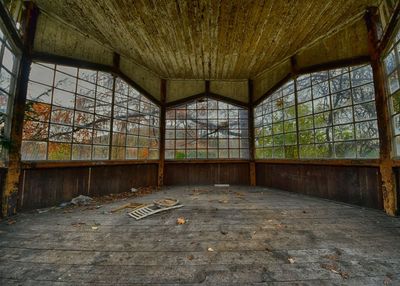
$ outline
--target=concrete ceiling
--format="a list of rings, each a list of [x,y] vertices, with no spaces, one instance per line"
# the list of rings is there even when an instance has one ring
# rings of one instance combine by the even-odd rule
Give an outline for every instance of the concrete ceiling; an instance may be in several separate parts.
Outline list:
[[[113,0],[36,0],[37,5],[46,13],[53,16],[70,25],[104,45],[163,78],[172,79],[252,79],[294,54],[302,48],[326,36],[360,16],[368,6],[376,6],[377,0],[241,0],[199,0],[195,1],[183,0]],[[355,45],[350,40],[348,45]]]

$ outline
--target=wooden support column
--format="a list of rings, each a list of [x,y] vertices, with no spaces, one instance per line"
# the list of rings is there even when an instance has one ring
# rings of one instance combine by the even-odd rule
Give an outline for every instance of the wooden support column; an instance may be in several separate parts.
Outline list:
[[[249,166],[250,186],[256,186],[256,174],[255,153],[255,146],[254,125],[254,118],[253,97],[253,82],[252,80],[248,80],[248,94],[249,102],[248,107],[249,105],[248,123],[249,133],[249,160],[250,158]]]
[[[166,114],[166,106],[167,84],[167,80],[165,79],[161,79],[161,94],[160,115],[160,133],[159,154],[159,158],[158,179],[158,187],[162,187],[163,185],[164,179],[165,157],[165,136]]]
[[[210,82],[209,80],[205,80],[205,93],[206,97],[209,97],[210,95]]]
[[[20,183],[21,171],[21,155],[20,153],[22,141],[23,125],[25,109],[25,104],[29,77],[31,62],[31,54],[33,45],[33,41],[36,27],[36,23],[39,12],[38,8],[33,3],[29,3],[27,8],[26,19],[27,26],[24,35],[24,48],[21,59],[13,105],[10,114],[11,118],[9,123],[11,128],[9,137],[10,141],[10,146],[8,151],[7,172],[4,180],[2,200],[2,215],[5,217],[16,214],[18,197],[18,192]]]
[[[368,43],[375,88],[375,97],[380,144],[380,163],[381,187],[383,198],[384,209],[387,214],[392,216],[396,214],[396,186],[391,157],[392,153],[392,138],[391,121],[389,111],[389,103],[385,83],[383,65],[381,59],[381,55],[378,48],[378,42],[376,26],[376,18],[377,16],[375,8],[369,8],[365,16],[368,33]]]

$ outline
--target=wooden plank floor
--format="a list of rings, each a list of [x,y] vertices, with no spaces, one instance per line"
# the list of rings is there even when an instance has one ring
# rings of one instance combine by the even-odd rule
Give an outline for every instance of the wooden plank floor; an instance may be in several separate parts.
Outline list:
[[[148,284],[171,285],[385,285],[400,285],[400,219],[388,217],[382,212],[281,191],[262,188],[240,187],[220,188],[200,187],[171,187],[144,197],[127,200],[138,202],[150,202],[154,199],[168,197],[177,198],[186,206],[182,208],[159,214],[137,221],[127,216],[125,211],[111,214],[109,210],[127,201],[117,201],[92,210],[77,208],[66,214],[61,210],[53,210],[46,213],[22,213],[15,218],[16,223],[9,226],[5,220],[0,225],[0,285],[143,285]],[[183,225],[176,225],[177,217],[185,217],[188,221]]]

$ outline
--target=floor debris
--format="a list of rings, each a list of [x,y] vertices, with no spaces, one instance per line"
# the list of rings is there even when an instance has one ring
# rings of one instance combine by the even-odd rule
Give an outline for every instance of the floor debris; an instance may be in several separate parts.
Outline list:
[[[289,257],[288,260],[290,264],[292,264],[296,261],[295,260],[293,257]]]
[[[55,207],[49,207],[51,208],[36,209],[37,213],[38,213],[40,214],[50,212],[48,211],[53,210],[57,208]]]
[[[136,220],[140,220],[141,219],[157,213],[169,210],[183,207],[184,206],[180,204],[169,207],[161,207],[157,205],[153,204],[150,204],[136,209],[129,213],[127,214],[130,216],[136,219]]]
[[[70,224],[75,227],[79,227],[87,224],[83,222],[75,222]]]
[[[210,247],[207,249],[209,252],[214,252],[214,249]]]
[[[186,219],[183,217],[179,217],[176,222],[178,225],[182,225],[186,223]]]
[[[228,184],[214,184],[215,187],[230,187],[230,185]]]
[[[93,200],[92,198],[87,196],[81,195],[79,195],[79,196],[72,199],[71,202],[74,205],[81,206],[85,206],[90,204]]]
[[[12,225],[16,223],[16,221],[12,219],[9,219],[7,222],[8,225]]]
[[[128,203],[118,207],[111,210],[111,213],[114,213],[122,210],[128,208],[132,209],[136,209],[144,206],[143,204],[139,203],[129,202],[131,203]]]
[[[164,199],[158,200],[153,201],[154,204],[159,207],[171,207],[176,205],[179,204],[179,200],[175,199],[168,198]]]
[[[349,274],[346,272],[341,270],[336,263],[331,263],[333,264],[321,264],[321,267],[324,269],[331,271],[333,273],[340,275],[343,279],[347,279],[349,278]]]

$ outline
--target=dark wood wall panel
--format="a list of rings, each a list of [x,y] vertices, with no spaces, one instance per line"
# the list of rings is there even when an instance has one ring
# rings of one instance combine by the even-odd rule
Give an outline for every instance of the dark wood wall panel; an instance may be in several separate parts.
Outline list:
[[[68,201],[81,194],[87,195],[88,191],[89,168],[56,168],[54,169],[34,169],[24,170],[21,189],[19,192],[19,209],[29,209],[40,208],[57,205],[62,202]]]
[[[257,177],[257,185],[271,187],[294,192],[335,200],[357,205],[379,209],[383,208],[382,196],[379,185],[380,177],[378,167],[348,166],[325,166],[307,165],[275,164],[257,163],[256,167]]]
[[[249,165],[247,162],[243,163],[170,163],[166,162],[165,164],[164,177],[164,181],[165,185],[204,185],[217,184],[248,185],[249,183]]]
[[[144,164],[142,165],[107,166],[93,167],[91,171],[91,175],[90,194],[94,196],[130,191],[131,188],[150,186],[156,186],[158,178],[158,164]]]
[[[24,170],[22,182],[19,192],[19,210],[27,210],[48,207],[57,205],[62,202],[66,202],[81,194],[91,196],[97,196],[128,191],[133,187],[153,186],[157,185],[158,164],[137,164],[133,165],[124,165],[85,167],[51,168],[28,169]]]

